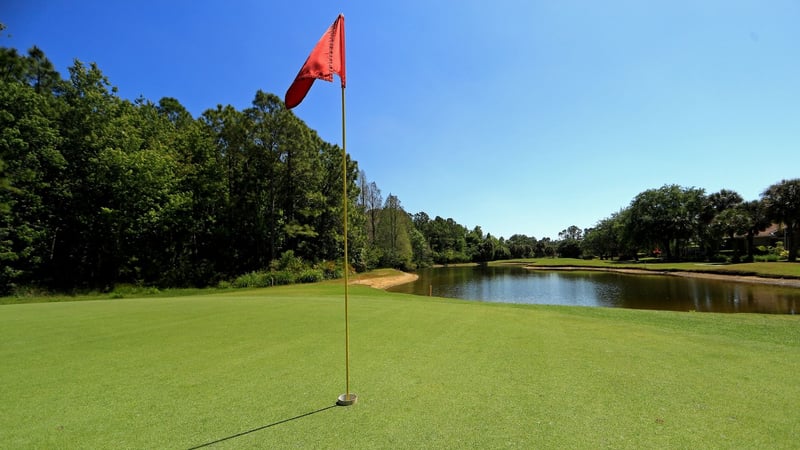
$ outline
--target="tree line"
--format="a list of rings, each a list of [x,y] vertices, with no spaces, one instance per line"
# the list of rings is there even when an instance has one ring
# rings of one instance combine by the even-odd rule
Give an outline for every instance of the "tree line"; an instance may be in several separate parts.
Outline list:
[[[725,189],[709,194],[700,188],[669,185],[647,190],[637,195],[628,206],[597,222],[595,226],[583,229],[573,225],[561,231],[556,240],[516,234],[506,239],[483,233],[479,225],[470,230],[450,219],[431,218],[424,212],[410,214],[403,211],[397,198],[391,195],[380,208],[380,191],[375,185],[362,183],[362,193],[367,192],[371,202],[361,204],[373,221],[368,224],[368,240],[375,244],[370,248],[373,253],[372,264],[410,269],[432,265],[512,259],[549,257],[590,258],[636,260],[641,256],[656,257],[663,260],[690,259],[708,261],[753,261],[756,254],[762,252],[754,243],[755,237],[774,223],[781,231],[773,240],[786,249],[785,258],[789,261],[796,261],[800,232],[800,178],[780,181],[766,188],[758,200],[745,201],[737,192]]]
[[[0,48],[0,180],[0,291],[7,293],[17,285],[36,284],[55,289],[104,288],[120,282],[157,284],[166,286],[207,285],[247,272],[266,268],[288,251],[310,263],[336,260],[342,252],[342,153],[339,147],[326,142],[284,106],[279,97],[258,90],[250,107],[242,110],[219,105],[195,118],[174,98],[163,98],[156,103],[142,98],[132,101],[121,99],[96,64],[85,64],[77,60],[69,69],[69,79],[63,79],[40,49],[33,47],[24,55],[11,48]],[[350,239],[355,250],[364,245],[361,215],[354,209]],[[346,176],[351,189],[350,203],[356,204],[357,162],[348,160]]]
[[[294,258],[308,266],[340,264],[343,252],[342,179],[348,180],[348,266],[361,271],[383,266],[410,269],[432,265],[549,256],[634,257],[657,246],[669,257],[686,256],[688,247],[699,246],[707,258],[719,250],[724,236],[753,235],[773,221],[785,224],[790,261],[796,259],[800,198],[800,180],[785,180],[768,188],[759,201],[745,202],[732,190],[708,195],[701,189],[666,186],[641,193],[626,208],[586,230],[571,225],[554,240],[517,234],[505,240],[483,232],[480,226],[469,229],[450,218],[406,212],[396,195],[383,196],[380,189],[352,159],[342,174],[342,149],[323,140],[274,95],[259,90],[247,109],[218,105],[194,118],[175,98],[125,100],[96,65],[75,60],[65,80],[37,46],[22,54],[12,48],[0,47],[0,293],[7,294],[19,286],[36,285],[54,289],[106,288],[118,283],[138,283],[163,286],[208,286],[252,271],[266,271]]]
[[[309,267],[322,268],[326,274],[341,273],[343,249],[342,178],[347,180],[349,267],[360,271],[382,266],[410,269],[438,262],[465,262],[492,256],[477,247],[498,241],[476,229],[469,232],[451,219],[424,219],[424,212],[412,219],[392,194],[384,201],[379,189],[351,159],[342,174],[342,148],[324,141],[273,94],[257,91],[250,107],[240,110],[229,105],[208,109],[195,119],[175,98],[123,100],[117,91],[97,65],[75,60],[64,80],[40,48],[34,47],[23,54],[12,48],[0,48],[0,294],[7,294],[20,287],[37,286],[55,290],[108,289],[119,283],[167,286],[210,286],[254,272],[293,267],[297,272]]]
[[[724,189],[707,195],[704,189],[667,185],[639,193],[627,207],[598,222],[595,226],[585,231],[580,247],[582,251],[601,257],[635,258],[641,252],[648,254],[654,253],[667,259],[684,259],[689,258],[713,260],[726,243],[731,247],[733,262],[752,261],[757,251],[754,240],[758,234],[774,224],[782,229],[781,236],[775,237],[785,244],[787,261],[796,262],[800,232],[800,179],[785,179],[766,188],[758,199],[746,201],[735,191]]]

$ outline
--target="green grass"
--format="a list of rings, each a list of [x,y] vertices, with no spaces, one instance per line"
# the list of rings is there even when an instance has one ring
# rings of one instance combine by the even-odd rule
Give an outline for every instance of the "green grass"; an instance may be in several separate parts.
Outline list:
[[[213,448],[795,448],[800,440],[800,383],[800,318],[791,316],[731,315],[473,303],[394,294],[354,285],[350,290],[351,384],[360,401],[355,406],[329,408],[345,388],[342,284],[322,283],[171,298],[126,299],[0,306],[0,443],[6,448],[189,448],[229,437]]]
[[[546,266],[561,267],[565,266],[588,267],[611,268],[615,269],[626,268],[660,271],[685,271],[707,273],[715,273],[733,275],[750,275],[774,278],[800,278],[800,263],[778,262],[764,262],[725,264],[716,264],[692,262],[659,262],[651,260],[640,262],[624,262],[594,259],[588,260],[564,258],[539,258],[535,259],[523,259],[492,263],[496,264],[522,263],[540,266]]]
[[[226,292],[230,289],[221,288],[175,288],[161,289],[154,287],[127,285],[119,285],[109,292],[91,291],[66,294],[37,289],[22,290],[15,295],[7,296],[0,296],[0,305],[36,303],[49,302],[49,303],[129,298],[165,298],[214,294]]]

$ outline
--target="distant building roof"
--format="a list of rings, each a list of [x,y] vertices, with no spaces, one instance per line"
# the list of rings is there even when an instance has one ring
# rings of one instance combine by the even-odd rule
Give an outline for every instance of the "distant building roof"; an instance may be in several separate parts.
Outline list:
[[[757,233],[755,237],[782,237],[782,235],[784,228],[782,224],[775,224],[773,223],[767,228],[763,231]]]
[[[783,224],[778,224],[774,223],[765,229],[766,230],[761,231],[754,236],[756,238],[782,238],[783,236],[784,228]],[[747,236],[743,234],[737,234],[734,238],[744,238]]]

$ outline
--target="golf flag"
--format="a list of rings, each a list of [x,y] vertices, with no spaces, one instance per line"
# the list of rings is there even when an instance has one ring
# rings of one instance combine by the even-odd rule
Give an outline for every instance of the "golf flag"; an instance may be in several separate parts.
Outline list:
[[[320,39],[300,70],[294,81],[285,94],[285,105],[290,109],[300,104],[316,79],[320,79],[331,82],[333,81],[333,74],[338,74],[341,80],[341,85],[344,89],[346,84],[345,65],[345,42],[344,17],[341,13]]]
[[[345,406],[354,405],[358,396],[350,391],[350,370],[349,365],[350,353],[349,346],[348,283],[349,262],[348,253],[348,223],[347,218],[348,202],[347,187],[348,171],[346,145],[345,120],[345,88],[346,84],[345,65],[344,15],[340,14],[320,39],[300,70],[294,81],[285,94],[285,105],[290,109],[300,104],[307,94],[316,79],[321,79],[332,82],[334,74],[338,74],[341,80],[342,104],[342,173],[343,193],[342,200],[343,222],[343,243],[345,342],[345,362],[346,392],[337,398],[337,405]]]

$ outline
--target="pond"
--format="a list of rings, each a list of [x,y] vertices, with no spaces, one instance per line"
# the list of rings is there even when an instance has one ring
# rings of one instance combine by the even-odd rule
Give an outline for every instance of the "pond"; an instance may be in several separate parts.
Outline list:
[[[797,314],[800,310],[800,289],[770,285],[674,276],[629,274],[610,272],[582,271],[554,271],[528,270],[518,266],[486,267],[447,267],[420,270],[418,281],[390,288],[391,292],[398,292],[490,302],[605,307],[683,311],[738,313]]]

